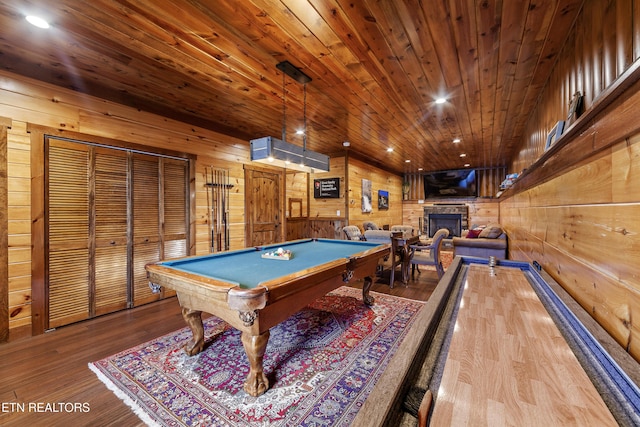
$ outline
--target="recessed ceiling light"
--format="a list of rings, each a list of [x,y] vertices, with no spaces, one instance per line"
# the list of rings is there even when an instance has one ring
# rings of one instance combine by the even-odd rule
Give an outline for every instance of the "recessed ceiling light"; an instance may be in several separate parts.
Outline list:
[[[297,130],[296,133],[298,135],[302,135],[304,134],[304,130]]]
[[[344,147],[348,147],[350,146],[350,142],[348,141],[344,141],[343,144]]]
[[[424,169],[420,167],[419,169],[418,167],[418,171],[422,171]]]
[[[464,167],[469,167],[470,165],[471,164],[468,163],[464,164]]]
[[[446,102],[447,100],[444,98],[439,98],[435,100],[435,103],[438,104],[442,104]]]
[[[42,18],[36,16],[30,15],[25,17],[26,20],[33,25],[39,28],[41,28],[46,29],[50,27],[48,22]]]
[[[389,152],[393,152],[393,148],[391,147],[390,147],[385,151]]]
[[[453,141],[453,143],[458,143],[462,141],[458,138],[455,138]]]
[[[463,153],[461,154],[460,155],[461,159],[462,158],[466,157],[466,155],[467,154]]]
[[[410,163],[411,161],[412,160],[409,159],[405,160],[405,163]]]

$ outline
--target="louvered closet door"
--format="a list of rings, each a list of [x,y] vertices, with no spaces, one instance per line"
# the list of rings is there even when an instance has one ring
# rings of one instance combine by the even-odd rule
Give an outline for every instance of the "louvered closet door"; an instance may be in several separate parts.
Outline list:
[[[90,270],[89,229],[89,147],[56,140],[50,140],[48,155],[48,201],[47,205],[48,217],[48,327],[52,328],[86,319],[90,316],[89,291]]]
[[[47,137],[47,261],[48,329],[175,295],[173,291],[165,290],[160,294],[153,294],[148,285],[145,264],[188,255],[188,185],[189,162],[185,161],[140,153]]]
[[[152,293],[148,285],[145,267],[147,263],[155,262],[161,259],[160,231],[160,159],[157,157],[139,154],[134,154],[132,159],[133,199],[133,301],[135,306],[157,300],[161,296]]]
[[[96,147],[95,152],[95,284],[94,312],[96,316],[127,308],[128,304],[128,237],[127,233],[128,225],[127,189],[128,169],[128,156],[126,152],[118,150]]]
[[[187,194],[188,182],[188,162],[169,159],[162,159],[163,165],[163,181],[162,185],[163,189],[163,227],[162,231],[163,239],[163,250],[162,259],[168,259],[188,256],[187,240],[188,222]],[[165,290],[165,296],[174,295],[175,291],[169,290]]]

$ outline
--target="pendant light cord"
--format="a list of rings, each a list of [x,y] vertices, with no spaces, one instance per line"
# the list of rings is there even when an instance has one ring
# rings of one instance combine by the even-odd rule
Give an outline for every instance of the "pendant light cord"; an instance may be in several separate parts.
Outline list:
[[[283,114],[282,135],[282,141],[286,143],[286,100],[285,79],[285,72],[282,72],[282,76],[283,102]]]
[[[303,101],[303,157],[303,164],[305,163],[306,157],[307,134],[307,116],[306,112],[307,104],[306,98],[307,98],[306,84],[307,83],[303,84],[303,94],[304,92]]]

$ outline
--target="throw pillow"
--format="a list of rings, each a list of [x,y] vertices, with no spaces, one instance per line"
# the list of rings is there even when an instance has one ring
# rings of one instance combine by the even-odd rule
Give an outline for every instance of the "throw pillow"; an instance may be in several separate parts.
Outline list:
[[[497,226],[488,226],[482,231],[478,237],[481,238],[485,238],[494,239],[499,237],[503,232],[502,228]]]
[[[483,231],[480,229],[471,229],[470,231],[469,229],[466,235],[466,238],[478,238],[480,234]]]

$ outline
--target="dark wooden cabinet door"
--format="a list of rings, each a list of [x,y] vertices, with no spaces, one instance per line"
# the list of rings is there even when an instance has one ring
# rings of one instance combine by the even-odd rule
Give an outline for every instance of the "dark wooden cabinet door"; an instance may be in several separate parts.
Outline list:
[[[282,219],[281,192],[282,175],[279,173],[245,168],[246,199],[245,203],[246,225],[247,234],[246,238],[247,246],[255,246],[276,243],[283,240],[281,223]]]

